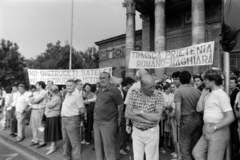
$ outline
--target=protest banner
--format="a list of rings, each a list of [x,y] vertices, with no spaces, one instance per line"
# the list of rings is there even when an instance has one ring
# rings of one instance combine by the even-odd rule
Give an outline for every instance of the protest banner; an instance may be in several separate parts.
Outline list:
[[[112,76],[112,68],[110,67],[108,68],[90,69],[82,69],[64,70],[44,70],[32,69],[28,69],[29,82],[34,85],[39,81],[45,81],[43,82],[47,83],[47,81],[52,81],[57,85],[65,85],[67,80],[70,79],[81,79],[83,83],[87,83],[94,84],[98,82],[99,80],[99,74],[104,71],[110,73]]]
[[[130,55],[129,68],[157,68],[178,67],[194,66],[205,65],[212,65],[213,63],[214,49],[214,41],[210,42],[209,42],[191,46],[184,48],[172,50],[162,51],[131,51]]]

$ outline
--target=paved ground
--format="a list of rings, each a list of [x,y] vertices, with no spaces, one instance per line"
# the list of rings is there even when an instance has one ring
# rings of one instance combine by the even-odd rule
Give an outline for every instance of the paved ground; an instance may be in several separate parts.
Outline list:
[[[0,148],[0,160],[27,160],[27,157],[20,153],[18,153],[10,147],[6,146],[4,143],[0,143],[1,147]]]
[[[15,144],[18,145],[22,145],[19,147],[25,147],[30,150],[48,159],[53,160],[62,160],[62,141],[58,142],[57,147],[58,145],[58,150],[54,153],[48,156],[46,154],[48,150],[46,149],[47,147],[42,148],[40,149],[36,149],[36,146],[30,146],[30,142],[32,138],[31,130],[27,125],[26,127],[26,136],[25,140],[19,143],[15,142],[14,143],[15,139],[10,136],[9,135],[10,131],[8,130],[6,130],[0,131],[0,135],[1,135],[14,142],[13,145]],[[83,145],[83,158],[86,160],[95,160],[95,151],[92,149],[94,148],[93,144],[89,145]],[[8,154],[11,154],[16,153],[9,148],[4,146],[4,147],[1,146],[0,148],[4,148],[0,150],[0,155]],[[130,150],[126,156],[122,155],[120,157],[121,160],[133,160],[132,155]],[[160,160],[170,160],[171,158],[172,157],[168,154],[160,154]],[[19,159],[17,157],[16,160],[23,160],[21,159],[21,157],[20,153],[19,155]],[[0,160],[1,160],[2,157],[0,156]],[[48,146],[50,145],[49,143]],[[12,159],[7,159],[10,160]],[[23,159],[26,160],[28,159]]]

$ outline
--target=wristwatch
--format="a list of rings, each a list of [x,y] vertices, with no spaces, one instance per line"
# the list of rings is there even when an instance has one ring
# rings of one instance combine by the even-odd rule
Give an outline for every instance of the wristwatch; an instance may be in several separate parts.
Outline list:
[[[216,131],[218,129],[217,126],[213,126],[214,130]]]

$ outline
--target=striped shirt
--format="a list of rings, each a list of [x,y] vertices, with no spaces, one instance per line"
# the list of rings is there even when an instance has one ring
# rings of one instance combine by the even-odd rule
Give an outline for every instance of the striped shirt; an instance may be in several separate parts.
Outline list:
[[[129,104],[133,106],[133,109],[143,110],[148,113],[151,113],[156,112],[156,108],[163,108],[164,103],[164,99],[162,94],[160,94],[155,90],[152,96],[150,96],[145,100],[147,101],[142,100],[144,99],[142,95],[141,89],[140,88],[138,89],[133,89],[131,93],[130,92],[129,97],[128,104]],[[158,122],[154,122],[150,123],[141,122],[133,121],[133,125],[137,128],[141,129],[145,129],[152,128],[158,125]]]

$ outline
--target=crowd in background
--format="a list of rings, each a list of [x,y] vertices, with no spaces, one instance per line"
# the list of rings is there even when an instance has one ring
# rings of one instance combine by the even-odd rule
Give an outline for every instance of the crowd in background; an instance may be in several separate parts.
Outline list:
[[[239,156],[239,117],[240,119],[239,109],[240,95],[239,91],[240,83],[240,79],[231,72],[230,87],[230,99],[223,90],[224,86],[223,82],[224,78],[223,74],[216,70],[209,70],[200,74],[193,74],[187,71],[175,72],[170,76],[165,75],[161,78],[157,78],[153,75],[150,75],[148,70],[144,69],[140,69],[136,74],[135,80],[129,77],[123,79],[121,83],[112,83],[110,74],[106,72],[101,73],[97,84],[82,83],[81,79],[71,79],[66,82],[66,88],[61,86],[56,86],[52,81],[44,82],[40,81],[28,88],[25,84],[21,84],[15,83],[11,86],[6,87],[0,91],[0,100],[2,116],[1,119],[1,125],[2,129],[8,129],[11,136],[16,138],[16,142],[22,142],[25,138],[25,125],[28,124],[32,131],[32,140],[30,144],[39,148],[46,147],[47,143],[51,143],[47,155],[51,154],[57,150],[57,142],[63,139],[63,158],[66,159],[82,160],[82,145],[89,145],[93,142],[97,160],[107,160],[120,159],[120,154],[126,155],[131,149],[130,143],[132,140],[134,159],[141,160],[144,158],[144,152],[147,160],[152,160],[159,159],[159,152],[166,153],[173,150],[172,160],[182,159],[187,160],[195,159],[199,160],[206,159],[222,159],[230,137],[228,127],[231,123],[231,131],[233,155],[234,159]]]

